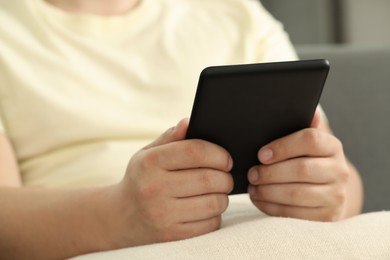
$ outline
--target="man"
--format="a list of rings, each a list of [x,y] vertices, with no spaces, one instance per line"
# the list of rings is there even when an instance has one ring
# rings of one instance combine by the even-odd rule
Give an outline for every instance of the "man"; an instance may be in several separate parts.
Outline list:
[[[0,250],[7,258],[65,258],[85,253],[187,238],[207,233],[219,228],[222,214],[228,206],[228,195],[234,185],[229,171],[234,163],[227,151],[217,145],[200,140],[183,140],[189,123],[185,118],[148,145],[145,145],[175,121],[189,115],[198,74],[207,65],[276,61],[297,59],[295,53],[280,25],[257,2],[244,0],[200,0],[194,1],[152,0],[90,0],[2,1],[0,10],[0,56],[1,134],[0,141]],[[331,133],[324,118],[317,112],[311,128],[303,130],[259,148],[259,158],[263,165],[254,167],[247,173],[251,185],[248,190],[253,203],[266,214],[324,221],[334,221],[358,214],[361,208],[362,194],[358,173],[345,157],[341,144]]]

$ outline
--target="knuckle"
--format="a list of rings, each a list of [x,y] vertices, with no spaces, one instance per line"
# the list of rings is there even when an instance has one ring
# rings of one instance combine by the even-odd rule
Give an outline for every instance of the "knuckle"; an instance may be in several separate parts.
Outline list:
[[[140,196],[142,200],[148,200],[153,199],[160,196],[164,188],[164,186],[159,184],[160,183],[144,183],[139,185],[139,196]]]
[[[205,224],[205,227],[202,233],[207,233],[215,231],[219,229],[221,225],[222,219],[223,218],[219,215],[209,219]]]
[[[341,190],[335,193],[335,200],[338,206],[339,205],[343,205],[346,201],[346,192],[343,190]]]
[[[311,167],[309,161],[310,160],[298,160],[297,163],[297,176],[300,180],[304,180],[309,178],[311,174]]]
[[[191,158],[196,161],[203,161],[205,157],[205,151],[204,153],[205,148],[205,144],[204,141],[199,140],[195,139],[196,140],[191,140],[185,147],[185,153]]]
[[[210,220],[209,226],[208,226],[210,231],[214,231],[219,229],[222,221],[222,217],[220,216],[218,216]]]
[[[213,189],[216,183],[214,180],[213,176],[214,175],[210,173],[210,170],[205,170],[205,171],[201,173],[200,172],[198,176],[200,184],[206,189],[209,190]]]
[[[142,153],[140,161],[140,164],[143,169],[145,169],[149,168],[149,167],[157,164],[158,158],[157,153],[156,153],[151,150],[147,150]]]
[[[334,143],[337,150],[343,151],[344,147],[343,146],[343,142],[342,144],[341,140],[334,136],[333,135],[334,141]]]
[[[226,150],[221,147],[219,147],[208,142],[202,140],[194,139],[187,143],[187,144],[184,148],[184,153],[192,160],[200,164],[207,163],[212,164],[214,168],[219,169],[225,171],[230,171],[233,163],[232,159],[230,155]],[[211,161],[209,157],[211,153],[213,157]]]
[[[197,175],[197,179],[198,183],[202,186],[205,191],[210,192],[219,192],[228,193],[233,189],[234,185],[233,177],[229,174],[220,172],[215,172],[217,171],[209,169],[205,169]]]
[[[321,145],[322,137],[321,133],[315,129],[309,128],[310,129],[305,129],[303,132],[303,138],[305,141],[307,146],[312,149],[316,149]]]
[[[339,177],[339,179],[342,181],[340,182],[346,183],[348,182],[351,176],[348,166],[345,166],[343,170],[342,170],[338,173]]]
[[[301,201],[304,197],[305,195],[303,190],[299,188],[295,187],[293,187],[289,192],[289,196],[292,202],[295,203]]]
[[[228,204],[228,200],[226,195],[212,195],[214,196],[210,196],[207,201],[206,204],[207,211],[209,211],[211,215],[215,216],[219,215],[224,211],[226,210]]]

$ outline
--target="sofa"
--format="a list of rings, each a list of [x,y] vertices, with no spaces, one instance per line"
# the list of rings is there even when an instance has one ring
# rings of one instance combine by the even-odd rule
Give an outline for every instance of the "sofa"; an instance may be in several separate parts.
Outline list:
[[[247,195],[237,195],[231,196],[228,210],[223,215],[222,225],[220,230],[201,236],[181,241],[163,243],[90,254],[74,258],[79,260],[120,259],[390,259],[390,163],[389,159],[390,135],[390,105],[388,101],[390,97],[390,47],[325,46],[296,46],[301,59],[325,58],[330,61],[331,70],[320,101],[336,136],[343,141],[345,152],[361,173],[365,191],[364,211],[361,215],[345,220],[333,223],[317,222],[290,218],[270,217],[260,212],[251,204]]]

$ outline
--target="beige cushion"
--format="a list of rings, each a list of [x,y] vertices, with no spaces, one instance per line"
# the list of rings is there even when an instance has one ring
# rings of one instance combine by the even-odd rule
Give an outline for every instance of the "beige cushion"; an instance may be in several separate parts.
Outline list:
[[[226,259],[390,259],[390,212],[380,212],[368,213],[342,221],[333,223],[314,222],[304,220],[274,217],[267,216],[258,211],[251,203],[246,195],[238,195],[230,197],[230,206],[223,216],[223,223],[221,229],[215,232],[187,240],[149,245],[93,254],[77,257],[78,260],[99,259]]]

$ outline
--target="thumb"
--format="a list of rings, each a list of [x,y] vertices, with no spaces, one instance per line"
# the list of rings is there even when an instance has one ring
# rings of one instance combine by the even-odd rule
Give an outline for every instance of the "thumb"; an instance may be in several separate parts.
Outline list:
[[[320,124],[321,118],[321,113],[318,107],[317,108],[315,112],[312,120],[311,125],[310,127],[313,128],[318,128]]]
[[[143,148],[144,149],[148,149],[157,146],[165,144],[176,141],[183,140],[185,139],[186,133],[188,128],[189,120],[188,118],[183,118],[185,119],[180,120],[176,126],[169,129],[151,143]]]

